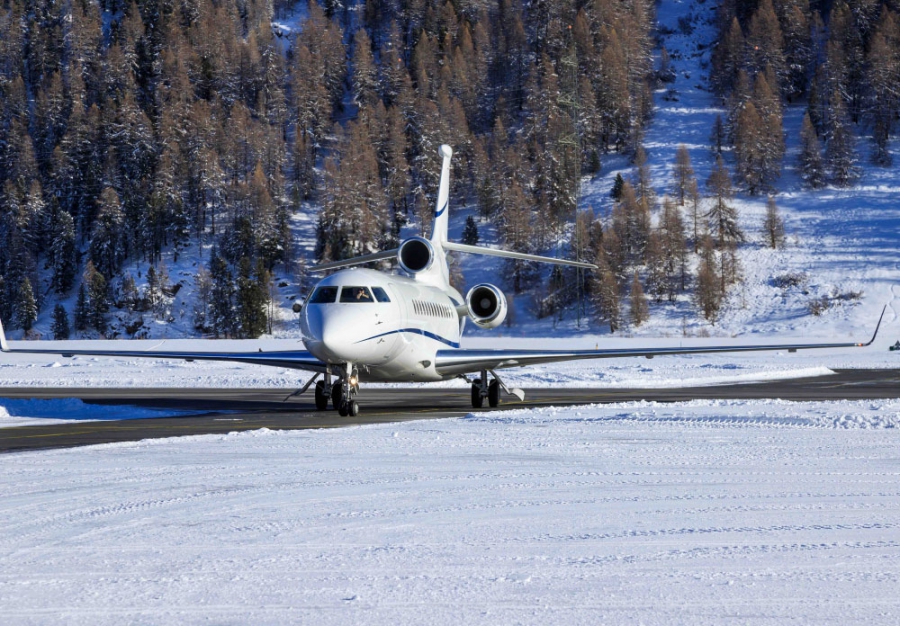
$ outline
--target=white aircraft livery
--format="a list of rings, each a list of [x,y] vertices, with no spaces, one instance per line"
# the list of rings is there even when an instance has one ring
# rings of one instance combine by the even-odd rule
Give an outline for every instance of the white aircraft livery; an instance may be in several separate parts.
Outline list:
[[[425,382],[460,377],[471,383],[471,405],[479,409],[486,398],[490,407],[498,406],[501,391],[525,399],[521,389],[508,389],[495,372],[500,369],[568,360],[703,353],[836,348],[871,345],[881,323],[868,343],[840,343],[646,348],[568,351],[550,350],[493,350],[461,349],[460,341],[467,318],[480,328],[490,329],[502,324],[508,311],[504,293],[495,285],[484,283],[471,288],[464,297],[450,285],[446,253],[450,251],[485,255],[594,269],[592,264],[454,243],[447,240],[451,147],[444,145],[439,148],[442,164],[432,238],[412,237],[403,241],[398,248],[316,266],[315,271],[340,270],[320,280],[302,305],[297,304],[306,351],[194,352],[159,350],[75,350],[9,347],[0,323],[0,346],[3,352],[120,357],[142,357],[239,362],[311,371],[315,374],[295,395],[302,394],[315,382],[315,403],[318,410],[325,410],[330,402],[343,416],[356,416],[360,408],[356,400],[360,381]],[[360,268],[364,264],[393,258],[398,261],[399,271],[392,273]]]

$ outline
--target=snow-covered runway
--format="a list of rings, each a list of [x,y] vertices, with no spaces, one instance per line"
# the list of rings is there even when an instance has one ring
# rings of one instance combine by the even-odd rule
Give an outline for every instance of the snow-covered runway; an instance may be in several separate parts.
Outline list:
[[[900,613],[900,428],[900,401],[789,404],[747,401],[609,405],[602,407],[484,414],[463,419],[319,431],[252,433],[182,438],[0,457],[0,622],[7,624],[199,623],[540,624],[655,623],[897,623]]]

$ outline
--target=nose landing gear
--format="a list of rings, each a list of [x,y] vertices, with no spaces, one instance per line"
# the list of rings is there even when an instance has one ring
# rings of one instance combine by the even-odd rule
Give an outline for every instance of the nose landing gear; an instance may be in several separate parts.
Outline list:
[[[339,379],[332,384],[332,372],[326,372],[324,380],[317,382],[315,388],[315,402],[317,410],[322,411],[327,409],[330,400],[333,408],[343,417],[349,416],[354,417],[359,414],[359,405],[353,398],[359,391],[358,370],[349,363],[340,366],[335,366],[335,372]]]
[[[359,412],[359,404],[352,398],[359,392],[358,373],[357,369],[353,367],[351,363],[346,363],[340,375],[340,379],[333,387],[332,405],[338,410],[340,416],[344,417],[348,416],[355,417]]]

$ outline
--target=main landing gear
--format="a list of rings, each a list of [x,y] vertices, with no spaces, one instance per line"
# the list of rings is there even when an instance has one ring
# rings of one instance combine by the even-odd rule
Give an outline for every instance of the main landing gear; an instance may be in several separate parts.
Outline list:
[[[317,410],[326,410],[330,399],[333,407],[343,417],[349,416],[354,417],[359,414],[359,404],[352,398],[359,392],[358,373],[351,363],[335,366],[338,371],[338,380],[332,383],[332,372],[326,372],[324,380],[316,382],[315,393],[315,402]]]
[[[493,408],[499,406],[500,397],[501,381],[492,371],[493,377],[488,383],[488,370],[482,370],[481,377],[474,380],[471,386],[471,401],[473,408],[482,408],[484,399],[487,398],[489,407]]]

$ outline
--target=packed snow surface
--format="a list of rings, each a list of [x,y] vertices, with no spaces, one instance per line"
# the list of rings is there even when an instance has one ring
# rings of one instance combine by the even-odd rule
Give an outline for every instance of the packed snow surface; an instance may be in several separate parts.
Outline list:
[[[722,401],[669,404],[629,403],[592,407],[489,413],[459,419],[314,431],[257,431],[0,456],[0,621],[4,624],[238,623],[395,624],[672,624],[898,623],[900,572],[900,401],[816,403]]]

